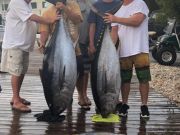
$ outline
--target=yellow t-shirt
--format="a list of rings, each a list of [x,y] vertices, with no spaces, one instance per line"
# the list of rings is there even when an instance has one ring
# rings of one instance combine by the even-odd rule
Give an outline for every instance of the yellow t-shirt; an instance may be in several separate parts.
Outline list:
[[[63,16],[67,24],[68,29],[72,40],[73,42],[77,42],[77,41],[79,37],[79,33],[78,28],[79,28],[79,24],[74,24],[68,17],[64,12]],[[74,0],[70,0],[72,1],[67,1],[66,7],[72,11],[76,14],[80,16],[82,21],[83,19],[80,8],[76,1]],[[52,19],[50,18],[55,18],[56,16],[57,9],[55,9],[57,8],[53,5],[48,8],[48,9],[43,12],[42,16],[45,18]],[[55,28],[55,22],[54,24],[50,24],[48,25],[44,24],[40,24],[39,28],[39,32],[41,32],[45,31],[51,34],[52,34]],[[81,53],[80,49],[78,44],[77,44],[75,49],[76,53],[76,55],[80,55]]]

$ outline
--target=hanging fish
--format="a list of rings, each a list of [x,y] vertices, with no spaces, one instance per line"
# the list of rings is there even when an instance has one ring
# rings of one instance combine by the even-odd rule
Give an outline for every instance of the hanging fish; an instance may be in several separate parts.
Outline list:
[[[98,60],[97,71],[97,97],[94,98],[99,98],[99,103],[96,103],[102,108],[100,108],[102,116],[106,116],[111,113],[114,113],[115,111],[116,106],[119,101],[120,82],[121,82],[120,76],[120,72],[119,57],[116,50],[115,46],[111,39],[109,31],[109,30],[108,26],[105,31],[103,39],[99,56]]]
[[[108,117],[110,113],[115,113],[116,107],[119,101],[119,94],[121,81],[120,76],[120,72],[119,57],[116,50],[114,43],[113,43],[110,35],[109,28],[105,23],[102,27],[101,33],[99,36],[97,43],[96,54],[95,52],[94,58],[91,69],[91,83],[93,96],[97,109],[96,109],[98,114],[99,113],[104,117]],[[102,17],[104,16],[104,13],[100,11],[95,7],[91,4],[91,10],[98,15]],[[115,13],[121,6],[122,5],[122,1],[120,0],[118,4],[111,10],[107,11],[107,12],[111,13]]]
[[[40,75],[44,91],[45,98],[48,105],[50,111],[46,111],[45,114],[51,115],[53,119],[58,119],[59,115],[60,114],[71,104],[72,100],[73,93],[75,88],[77,76],[77,70],[76,57],[74,48],[73,43],[70,37],[70,35],[66,26],[66,24],[63,19],[62,17],[56,25],[55,30],[45,51],[44,56],[42,68],[42,70],[40,70]]]

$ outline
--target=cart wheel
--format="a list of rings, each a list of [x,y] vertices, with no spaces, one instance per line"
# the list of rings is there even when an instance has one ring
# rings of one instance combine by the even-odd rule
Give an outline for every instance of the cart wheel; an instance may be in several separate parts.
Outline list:
[[[157,56],[157,60],[159,64],[166,65],[170,65],[174,64],[174,63],[176,60],[177,56],[174,48],[167,47],[163,47],[158,49],[156,54]]]
[[[153,48],[151,52],[152,56],[156,61],[157,59],[157,47],[156,46],[154,47]]]

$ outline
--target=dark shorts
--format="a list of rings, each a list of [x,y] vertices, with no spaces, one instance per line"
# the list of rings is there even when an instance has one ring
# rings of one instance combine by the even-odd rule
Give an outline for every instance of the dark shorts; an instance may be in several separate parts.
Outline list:
[[[79,44],[83,58],[84,72],[85,73],[89,73],[91,69],[91,60],[88,54],[88,44],[80,44],[82,43]]]
[[[139,81],[139,82],[143,83],[143,82],[145,83],[151,80],[150,69],[150,67],[149,54],[145,53],[141,53],[133,56],[122,58],[120,60],[121,71],[121,75],[122,83],[127,83],[131,82],[132,75],[133,71],[133,67],[135,67],[137,77]]]

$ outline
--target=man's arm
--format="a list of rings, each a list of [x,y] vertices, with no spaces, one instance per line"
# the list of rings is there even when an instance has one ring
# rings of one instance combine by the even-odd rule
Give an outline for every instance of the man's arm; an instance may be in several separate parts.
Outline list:
[[[54,18],[49,19],[47,18],[42,17],[35,14],[32,14],[29,18],[29,20],[34,21],[41,24],[51,24],[60,19],[61,15],[60,15],[56,14],[58,15]]]
[[[82,18],[80,14],[81,14],[80,8],[79,8],[78,4],[73,2],[68,4],[70,5],[68,6],[66,6],[61,2],[57,2],[56,5],[57,10],[58,9],[62,9],[66,14],[67,16],[73,23],[78,24],[81,22],[82,22]],[[73,10],[79,10],[79,13],[78,13]],[[72,6],[74,8],[71,8]],[[69,8],[67,7],[71,7]]]
[[[120,24],[129,26],[138,27],[143,21],[146,17],[143,13],[137,13],[133,15],[128,18],[126,18],[118,17],[108,13],[107,12],[105,18],[104,16],[104,21],[107,23],[120,23]]]
[[[44,52],[45,46],[50,34],[50,24],[40,24],[39,27],[40,37],[40,41],[38,43],[39,48],[40,52]],[[49,16],[48,15],[49,11],[48,10],[44,12],[43,11],[42,17],[44,18],[48,18]]]
[[[38,48],[41,53],[43,53],[45,49],[45,46],[49,36],[49,32],[45,31],[41,31],[43,32],[40,32],[40,40],[37,41],[39,48]]]
[[[118,26],[112,26],[111,33],[111,37],[114,44],[116,44],[116,43],[118,39]]]
[[[41,31],[43,32],[40,32],[40,41],[42,46],[45,47],[47,41],[49,36],[49,32],[45,31]]]
[[[96,50],[94,44],[94,38],[95,34],[96,24],[94,23],[90,23],[89,30],[89,42],[90,40],[89,45],[89,54],[92,55]]]

